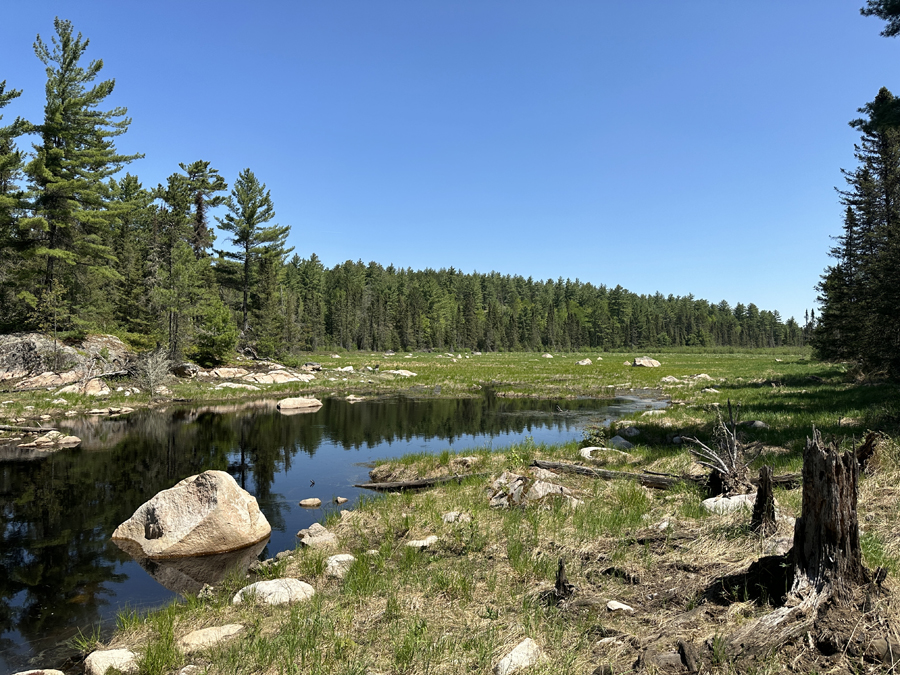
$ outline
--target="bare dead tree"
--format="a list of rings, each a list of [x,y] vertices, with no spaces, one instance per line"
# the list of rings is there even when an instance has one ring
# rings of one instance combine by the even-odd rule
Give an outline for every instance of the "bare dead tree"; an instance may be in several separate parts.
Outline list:
[[[140,385],[147,390],[151,398],[156,395],[156,391],[168,375],[172,363],[167,350],[162,347],[143,354],[138,360],[135,366],[136,378]]]
[[[735,415],[730,400],[727,401],[728,421],[723,420],[720,412],[717,416],[717,424],[714,431],[715,448],[711,448],[696,438],[684,437],[684,440],[694,445],[689,450],[697,459],[699,464],[711,470],[709,481],[710,492],[714,494],[745,494],[752,491],[752,485],[749,478],[749,465],[755,457],[748,457],[745,449],[737,436]]]

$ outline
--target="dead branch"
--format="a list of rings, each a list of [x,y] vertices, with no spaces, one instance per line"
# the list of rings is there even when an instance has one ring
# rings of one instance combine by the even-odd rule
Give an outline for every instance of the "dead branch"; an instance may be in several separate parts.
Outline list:
[[[373,482],[353,485],[353,487],[375,490],[379,491],[384,490],[395,490],[422,489],[452,482],[459,482],[469,478],[479,478],[489,476],[489,473],[478,473],[476,474],[471,474],[447,476],[406,481],[382,482]]]

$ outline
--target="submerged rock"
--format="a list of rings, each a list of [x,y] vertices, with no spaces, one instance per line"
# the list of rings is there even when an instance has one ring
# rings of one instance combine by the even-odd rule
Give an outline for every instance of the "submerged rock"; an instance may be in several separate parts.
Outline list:
[[[234,479],[226,472],[212,470],[186,478],[171,488],[160,492],[137,509],[132,517],[117,528],[111,537],[119,546],[134,556],[152,558],[173,558],[214,554],[238,550],[260,542],[270,536],[271,528],[253,496],[238,486]]]

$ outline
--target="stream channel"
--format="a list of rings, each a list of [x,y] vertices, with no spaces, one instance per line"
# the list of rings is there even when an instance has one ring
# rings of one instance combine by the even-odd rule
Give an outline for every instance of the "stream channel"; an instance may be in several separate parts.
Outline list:
[[[155,579],[166,582],[172,577],[132,559],[109,539],[113,530],[153,495],[188,476],[210,469],[226,470],[255,497],[272,527],[272,537],[258,555],[261,560],[295,547],[297,531],[323,519],[337,495],[350,499],[342,508],[353,508],[362,492],[351,485],[368,481],[368,470],[376,461],[412,453],[504,447],[531,439],[537,444],[553,444],[581,439],[586,423],[606,423],[639,410],[666,407],[666,400],[630,397],[607,400],[584,399],[563,401],[499,398],[488,393],[475,399],[419,399],[395,397],[351,403],[341,399],[326,399],[314,414],[281,415],[273,402],[140,411],[121,418],[81,417],[57,423],[83,440],[81,446],[26,460],[0,447],[0,674],[35,668],[65,668],[75,652],[68,642],[80,632],[88,636],[99,627],[104,636],[114,629],[116,613],[124,607],[145,610],[163,605],[178,595]],[[299,508],[298,501],[310,497],[322,499],[322,509]],[[567,411],[556,413],[558,402]]]

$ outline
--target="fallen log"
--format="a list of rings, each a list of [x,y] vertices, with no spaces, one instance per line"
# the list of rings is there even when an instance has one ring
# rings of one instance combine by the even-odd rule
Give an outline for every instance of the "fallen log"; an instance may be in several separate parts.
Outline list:
[[[539,460],[533,460],[532,466],[551,470],[588,476],[605,479],[621,479],[636,480],[646,487],[664,489],[686,482],[701,485],[706,485],[708,477],[682,476],[676,476],[654,472],[634,473],[605,470],[577,464]],[[791,488],[800,484],[801,474],[797,473],[772,477],[772,486]],[[758,477],[749,481],[756,486],[759,482]]]
[[[589,476],[594,478],[635,480],[647,487],[659,489],[665,489],[682,483],[687,479],[663,476],[652,474],[641,474],[606,470],[573,464],[540,460],[533,460],[532,465],[544,469]]]
[[[26,433],[45,433],[51,431],[58,431],[58,429],[51,427],[31,427],[7,425],[0,425],[0,431],[8,431]]]
[[[443,484],[454,482],[459,482],[469,478],[481,478],[489,476],[489,473],[478,473],[476,474],[471,474],[447,476],[406,481],[380,482],[373,482],[361,484],[354,484],[352,487],[375,490],[396,490],[421,489]]]

